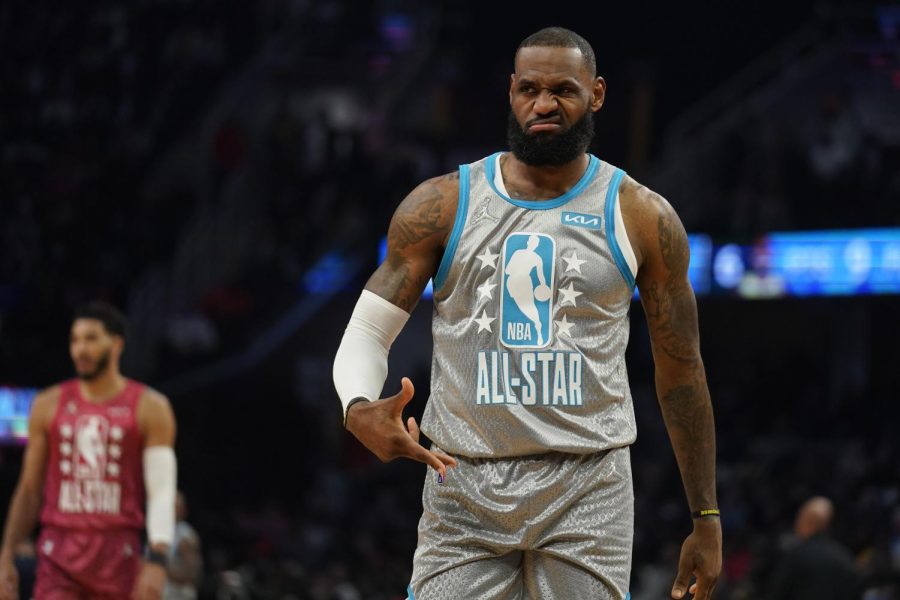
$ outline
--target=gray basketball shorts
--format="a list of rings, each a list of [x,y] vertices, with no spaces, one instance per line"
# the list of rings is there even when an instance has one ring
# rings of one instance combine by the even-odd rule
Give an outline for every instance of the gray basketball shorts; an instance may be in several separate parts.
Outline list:
[[[418,543],[414,558],[412,581],[408,590],[409,600],[474,600],[574,599],[627,600],[633,544],[634,501],[629,449],[625,447],[587,455],[554,453],[498,459],[474,459],[457,456],[459,467],[449,470],[444,483],[439,483],[437,473],[429,468],[423,492],[423,512],[418,529]]]

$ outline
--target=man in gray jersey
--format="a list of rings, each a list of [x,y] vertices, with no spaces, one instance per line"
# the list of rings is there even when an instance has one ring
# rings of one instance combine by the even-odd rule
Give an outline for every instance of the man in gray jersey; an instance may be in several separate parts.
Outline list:
[[[510,85],[509,152],[498,153],[421,184],[398,207],[388,231],[388,257],[371,277],[356,307],[335,360],[334,373],[347,429],[383,461],[405,456],[426,463],[438,471],[426,477],[418,542],[408,594],[411,600],[466,599],[581,598],[627,600],[633,533],[633,499],[629,446],[637,436],[624,356],[628,338],[628,315],[635,285],[639,288],[651,336],[659,401],[681,472],[694,529],[684,542],[671,597],[710,599],[721,567],[721,530],[716,502],[714,420],[699,348],[696,302],[687,277],[689,250],[685,232],[671,205],[617,168],[587,153],[593,134],[593,117],[604,101],[606,82],[596,75],[595,53],[583,38],[562,28],[547,28],[525,39],[517,49]],[[400,394],[378,399],[387,374],[387,352],[431,277],[434,281],[432,389],[420,427],[435,444],[430,450],[419,444],[419,428],[414,419],[403,422],[402,411],[413,395],[412,383],[404,377]]]

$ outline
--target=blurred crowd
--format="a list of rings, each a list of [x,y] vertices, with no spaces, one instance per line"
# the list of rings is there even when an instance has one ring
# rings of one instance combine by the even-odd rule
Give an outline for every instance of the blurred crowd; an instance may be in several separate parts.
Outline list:
[[[0,208],[3,214],[0,250],[0,332],[5,343],[0,344],[0,360],[14,365],[21,352],[37,352],[49,341],[44,332],[47,316],[66,314],[77,299],[93,295],[112,298],[123,304],[133,283],[148,265],[169,259],[183,222],[198,200],[185,189],[161,198],[148,198],[139,183],[172,143],[185,133],[228,74],[243,62],[257,42],[254,14],[238,3],[161,1],[121,2],[96,0],[76,5],[41,2],[0,6]]]
[[[153,355],[129,373],[157,383],[253,344],[258,331],[310,292],[309,267],[335,248],[369,266],[394,206],[420,181],[502,146],[502,113],[484,108],[486,80],[508,72],[508,48],[490,66],[469,46],[465,21],[445,15],[442,52],[433,52],[435,14],[411,2],[214,2],[210,0],[92,0],[71,6],[41,1],[0,7],[0,381],[42,386],[69,373],[65,347],[69,310],[86,297],[107,297],[146,325],[127,352]],[[412,463],[381,464],[340,429],[329,364],[356,292],[349,292],[316,315],[266,366],[243,377],[172,397],[183,434],[179,440],[182,480],[204,556],[200,597],[221,599],[386,600],[406,598],[424,468]],[[831,536],[850,552],[870,600],[900,599],[900,460],[892,395],[900,384],[889,359],[898,307],[861,299],[851,306],[809,301],[811,316],[786,302],[735,317],[733,305],[702,304],[711,392],[719,415],[720,497],[725,535],[725,560],[720,599],[768,598],[782,554],[791,548],[794,513],[807,498],[821,494],[835,502]],[[752,236],[769,230],[894,226],[900,222],[900,137],[873,116],[870,88],[854,84],[891,71],[874,53],[861,63],[836,59],[847,82],[822,81],[779,110],[749,110],[695,149],[672,189],[661,189],[684,215],[688,229],[720,236]],[[637,316],[629,360],[640,434],[633,451],[637,516],[632,593],[634,600],[657,600],[668,595],[681,541],[690,525],[678,476],[656,405],[645,332]],[[818,323],[798,336],[815,340],[799,348],[785,332],[776,348],[758,334],[809,319]],[[7,495],[18,469],[18,449],[0,451],[0,478]],[[152,311],[138,300],[147,288],[168,290]],[[428,387],[427,355],[413,379],[421,391]],[[607,122],[628,121],[613,105]],[[747,348],[734,355],[735,338]],[[883,84],[897,93],[898,79]]]

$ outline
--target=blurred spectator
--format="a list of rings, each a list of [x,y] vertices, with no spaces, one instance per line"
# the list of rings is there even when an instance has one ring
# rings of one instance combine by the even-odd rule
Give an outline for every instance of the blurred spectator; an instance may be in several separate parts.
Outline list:
[[[852,600],[861,598],[861,579],[846,548],[827,536],[827,532],[832,522],[834,509],[831,501],[823,497],[814,497],[804,503],[797,514],[794,531],[799,543],[786,552],[775,573],[769,598],[773,600]]]
[[[176,497],[176,526],[174,539],[170,550],[167,585],[164,594],[164,600],[195,600],[198,596],[198,587],[202,581],[203,571],[203,565],[199,535],[187,521],[187,503],[183,493],[179,492]]]

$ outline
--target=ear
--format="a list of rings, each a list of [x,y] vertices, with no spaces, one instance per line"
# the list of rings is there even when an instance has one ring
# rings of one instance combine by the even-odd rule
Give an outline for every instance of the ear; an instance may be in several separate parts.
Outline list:
[[[591,111],[595,112],[599,111],[605,99],[606,84],[604,78],[597,76],[594,81],[592,92],[591,105]]]
[[[124,338],[120,336],[116,335],[113,338],[113,347],[114,351],[117,356],[121,356],[124,350]]]
[[[510,75],[510,77],[509,100],[510,106],[512,105],[513,91],[515,83],[515,73],[514,73]]]

